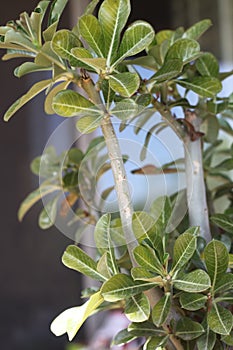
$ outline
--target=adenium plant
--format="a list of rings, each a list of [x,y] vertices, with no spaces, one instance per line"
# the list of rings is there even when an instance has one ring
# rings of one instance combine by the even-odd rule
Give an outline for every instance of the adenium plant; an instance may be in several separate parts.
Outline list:
[[[139,337],[144,339],[143,350],[166,349],[196,349],[200,350],[229,349],[233,347],[233,327],[232,304],[233,300],[232,249],[233,220],[232,193],[233,146],[224,144],[224,136],[233,134],[230,121],[233,115],[233,95],[221,97],[222,81],[233,74],[233,72],[220,72],[218,60],[212,53],[201,51],[198,39],[211,27],[211,21],[206,18],[187,29],[155,31],[152,25],[143,20],[128,23],[131,7],[130,0],[92,0],[82,15],[77,18],[77,23],[72,29],[59,29],[59,21],[68,0],[40,1],[31,14],[23,12],[18,19],[0,27],[0,48],[6,50],[1,59],[25,58],[25,62],[20,64],[13,72],[18,77],[40,71],[46,71],[47,79],[38,81],[5,112],[3,120],[8,121],[19,109],[41,92],[45,94],[44,110],[48,114],[56,114],[65,118],[76,117],[76,128],[83,134],[93,133],[97,128],[102,134],[93,139],[85,150],[72,147],[63,154],[57,155],[53,147],[46,148],[42,156],[36,158],[31,165],[32,171],[40,176],[40,186],[26,197],[19,209],[18,216],[20,221],[32,206],[42,198],[49,198],[39,216],[39,224],[43,230],[55,225],[58,215],[65,221],[71,208],[73,216],[69,223],[77,229],[74,244],[69,245],[62,256],[63,264],[96,281],[93,287],[83,291],[84,303],[64,311],[51,322],[51,331],[58,336],[67,333],[70,342],[88,317],[104,310],[121,309],[129,320],[129,326],[116,335],[112,342],[116,345],[124,345]],[[183,158],[157,168],[154,164],[146,164],[133,170],[134,176],[154,176],[156,187],[156,176],[185,170],[186,188],[171,195],[155,198],[149,210],[134,210],[125,165],[128,160],[127,152],[122,153],[116,131],[116,126],[121,131],[132,125],[137,136],[149,120],[151,125],[142,146],[141,159],[146,159],[146,152],[152,136],[167,128],[171,128],[184,149]],[[119,210],[113,214],[103,208],[101,201],[95,197],[95,183],[108,171],[113,172],[114,186],[104,188],[101,199],[105,199],[115,190]],[[96,247],[96,257],[89,256],[80,243],[83,232],[90,226],[94,227],[93,235]],[[176,227],[169,229],[181,191],[187,207]],[[220,198],[224,203],[224,208],[219,210],[216,204]],[[82,201],[83,190],[90,200]],[[144,68],[149,72],[149,77],[143,76]],[[195,95],[195,102],[189,97]]]

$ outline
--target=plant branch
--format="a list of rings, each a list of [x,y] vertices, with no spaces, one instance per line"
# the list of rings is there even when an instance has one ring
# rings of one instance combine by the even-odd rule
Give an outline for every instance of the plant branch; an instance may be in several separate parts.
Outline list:
[[[184,142],[185,163],[186,175],[186,184],[187,198],[189,214],[189,221],[191,226],[199,226],[201,235],[206,241],[208,243],[212,239],[210,231],[209,219],[207,202],[206,195],[206,190],[204,180],[203,164],[202,155],[202,145],[200,137],[193,141],[191,139],[189,135],[186,135]],[[197,116],[196,113],[188,111],[186,114],[186,120],[193,125],[196,131],[198,131],[200,127],[200,120]]]

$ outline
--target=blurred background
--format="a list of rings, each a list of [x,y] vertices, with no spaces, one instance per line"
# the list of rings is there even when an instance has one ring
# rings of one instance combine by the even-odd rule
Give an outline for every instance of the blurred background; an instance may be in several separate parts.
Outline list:
[[[1,196],[0,207],[1,229],[0,278],[1,283],[0,294],[0,348],[8,350],[65,350],[67,345],[67,337],[56,338],[50,331],[49,326],[53,318],[64,309],[81,303],[80,298],[80,291],[85,283],[79,275],[63,266],[61,262],[61,257],[67,245],[73,242],[55,228],[44,231],[38,228],[37,215],[42,206],[38,204],[28,213],[22,223],[18,223],[17,212],[20,204],[27,194],[38,186],[38,178],[31,173],[29,167],[32,159],[41,154],[49,137],[63,119],[55,116],[46,116],[43,111],[43,95],[35,99],[24,107],[6,124],[2,119],[3,115],[7,108],[31,86],[36,76],[25,76],[19,80],[13,76],[13,69],[21,63],[13,60],[7,62],[0,61],[1,92],[0,97],[0,141],[1,169],[0,176]],[[136,1],[132,0],[132,11],[130,22],[141,18],[151,23],[157,32],[162,29],[174,29],[180,26],[188,27],[202,19],[208,18],[212,20],[213,25],[201,40],[202,49],[215,54],[223,66],[228,65],[232,70],[233,54],[233,0],[169,0],[157,1],[151,10],[151,0]],[[34,0],[8,0],[1,6],[0,19],[0,25],[4,25],[9,20],[18,18],[20,13],[24,11],[31,12],[38,2]],[[76,22],[78,16],[88,2],[87,0],[70,0],[62,18],[61,26],[71,28]],[[72,135],[74,129],[67,127],[59,142],[63,143]],[[79,340],[85,340],[86,333],[84,328],[79,334]]]

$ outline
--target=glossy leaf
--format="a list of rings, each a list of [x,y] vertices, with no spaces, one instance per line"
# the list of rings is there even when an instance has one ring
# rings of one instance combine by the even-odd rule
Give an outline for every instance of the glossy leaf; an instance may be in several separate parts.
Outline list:
[[[189,229],[184,233],[179,236],[175,242],[173,250],[173,258],[172,269],[171,273],[173,274],[174,272],[179,270],[181,268],[190,260],[194,253],[196,249],[197,239],[197,235],[199,231],[199,227],[193,227]]]
[[[133,254],[136,261],[139,265],[151,272],[154,272],[160,275],[164,275],[166,273],[163,266],[153,249],[147,246],[138,245],[135,249],[134,248]]]
[[[135,281],[129,276],[125,274],[121,273],[114,276],[106,282],[104,284],[101,289],[101,293],[106,301],[112,302],[124,299],[128,299],[130,297],[138,294],[144,291],[152,288],[155,284],[150,282],[145,282]]]
[[[228,265],[229,258],[228,256],[228,252],[226,247],[222,242],[215,240],[211,240],[205,248],[204,253],[204,258],[207,270],[210,277],[211,279],[213,289],[214,288],[219,278],[226,272]]]
[[[105,0],[102,4],[99,10],[98,17],[103,30],[105,46],[105,52],[107,59],[107,67],[110,67],[115,58],[117,53],[120,40],[121,32],[126,24],[130,13],[131,8],[129,0]]]
[[[102,29],[98,20],[95,16],[89,14],[82,16],[79,20],[78,24],[79,26],[79,30],[81,35],[89,46],[96,54],[99,57],[104,57],[104,38],[103,36]]]
[[[73,245],[69,245],[66,249],[62,257],[62,260],[63,264],[69,268],[79,272],[94,279],[101,281],[105,281],[107,279],[97,271],[97,263],[88,255],[81,249],[77,246]]]
[[[113,74],[109,76],[109,83],[112,90],[124,97],[129,97],[133,95],[138,89],[140,84],[140,80],[138,74],[134,73],[126,72],[125,73]]]
[[[200,309],[203,308],[207,300],[207,296],[203,294],[195,293],[182,293],[179,300],[182,308],[183,308],[190,311],[195,311]]]
[[[210,220],[218,226],[227,232],[232,233],[233,235],[233,220],[228,215],[224,214],[216,214],[212,216],[211,216]]]
[[[72,50],[72,54],[74,54],[77,58],[79,63],[78,64],[79,66],[87,69],[88,70],[98,72],[96,73],[101,74],[106,68],[106,59],[104,58],[83,57],[81,57],[79,55],[81,51],[81,50],[85,50],[81,48],[77,48]]]
[[[94,115],[98,116],[100,113],[100,111],[94,104],[78,93],[72,90],[66,90],[59,92],[54,98],[52,106],[52,107],[57,114],[66,117],[71,117],[84,114]]]
[[[150,315],[150,304],[148,299],[145,294],[141,293],[140,293],[126,300],[126,303],[124,311],[127,318],[132,322],[142,322],[148,320],[148,319]]]
[[[214,98],[215,95],[220,92],[222,88],[222,84],[221,83],[217,78],[211,77],[195,77],[190,80],[177,80],[176,83],[189,90],[191,90],[202,97],[207,97]]]
[[[46,70],[47,69],[43,66],[40,66],[36,64],[33,62],[24,62],[23,64],[18,67],[14,70],[14,75],[19,78],[25,75],[33,72],[37,72]]]
[[[148,23],[144,21],[138,20],[133,23],[128,27],[124,33],[120,46],[118,55],[116,61],[114,62],[114,66],[115,66],[126,58],[126,57],[133,56],[144,50],[145,48],[149,46],[153,39],[155,34],[154,33],[152,26]]]
[[[204,291],[210,288],[211,284],[211,283],[210,279],[208,275],[204,270],[198,269],[179,277],[177,277],[174,281],[174,287],[180,290],[191,293],[196,293]]]
[[[54,87],[50,90],[45,99],[44,106],[45,113],[50,114],[50,115],[55,113],[55,112],[52,107],[53,100],[56,94],[61,91],[66,89],[69,85],[70,83],[69,79],[68,81],[66,81],[59,83]]]
[[[168,317],[171,306],[171,293],[165,293],[163,297],[159,300],[153,308],[152,311],[152,319],[154,324],[158,327],[165,323],[167,318]]]
[[[167,53],[165,60],[179,59],[185,64],[195,59],[199,56],[200,52],[200,46],[198,42],[194,40],[190,39],[179,39],[170,47]]]
[[[199,73],[203,76],[207,76],[214,77],[218,78],[219,72],[219,65],[218,61],[214,55],[210,53],[203,53],[203,55],[197,59],[196,63],[196,67]]]
[[[26,94],[21,97],[11,105],[11,106],[7,111],[4,116],[4,120],[7,121],[22,107],[28,102],[32,99],[37,95],[48,87],[49,87],[52,82],[52,79],[46,79],[48,80],[43,80],[36,83],[32,86]]]
[[[18,217],[19,221],[22,221],[24,217],[30,208],[43,197],[47,195],[56,191],[60,191],[61,189],[61,187],[56,185],[41,185],[39,188],[32,192],[24,199],[19,208],[18,213]]]
[[[205,331],[201,324],[192,320],[186,317],[183,317],[177,322],[175,335],[180,338],[187,341],[198,338],[198,337],[202,335]]]
[[[67,333],[70,341],[73,339],[80,328],[87,318],[93,314],[96,310],[104,301],[99,291],[91,296],[89,300],[82,305],[77,307],[73,307],[64,311],[53,320],[50,327],[51,331],[57,336],[60,336]]]
[[[212,24],[211,20],[207,19],[205,19],[196,23],[186,30],[184,34],[183,35],[184,38],[195,39],[195,40],[199,39],[199,38],[205,31],[209,29]]]
[[[229,334],[232,328],[233,324],[233,317],[231,312],[220,305],[213,303],[212,307],[210,311],[207,315],[207,321],[209,326],[212,331],[218,334],[227,335]]]

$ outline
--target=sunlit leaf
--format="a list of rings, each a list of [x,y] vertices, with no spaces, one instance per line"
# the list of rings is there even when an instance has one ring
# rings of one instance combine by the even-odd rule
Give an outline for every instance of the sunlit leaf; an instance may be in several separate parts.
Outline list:
[[[60,336],[67,333],[70,341],[72,340],[82,325],[86,320],[90,316],[94,313],[99,306],[104,302],[103,298],[100,292],[96,292],[98,293],[93,294],[87,302],[82,305],[77,307],[73,307],[64,311],[53,320],[50,327],[51,331],[57,336]]]
[[[124,329],[120,331],[114,336],[112,343],[112,345],[124,345],[133,340],[137,337],[136,336],[131,334],[132,333],[127,330],[128,329]]]
[[[78,23],[79,27],[80,33],[87,43],[91,49],[95,52],[97,56],[102,57],[104,57],[104,39],[101,26],[100,25],[98,19],[94,16],[90,14],[89,15],[85,15],[80,18]]]
[[[81,95],[75,91],[66,89],[68,90],[65,90],[60,92],[54,97],[52,107],[57,114],[66,117],[71,117],[79,115],[83,113],[97,116],[101,113],[99,109],[91,102]]]
[[[171,293],[165,293],[163,297],[159,300],[153,308],[152,311],[152,319],[154,324],[158,327],[162,325],[166,320],[168,316],[171,306]]]
[[[228,256],[228,252],[226,247],[222,242],[215,240],[211,240],[205,248],[204,253],[204,258],[208,273],[211,279],[213,289],[215,285],[220,277],[226,272],[228,265],[229,258]]]
[[[107,279],[97,271],[97,263],[87,254],[80,248],[77,246],[73,245],[69,245],[66,249],[62,257],[62,260],[63,264],[69,268],[79,272],[94,279],[101,281],[105,281]]]
[[[123,101],[117,102],[115,106],[112,108],[110,112],[118,118],[123,121],[124,121],[133,117],[137,115],[141,112],[142,108],[132,99],[124,99]]]
[[[124,72],[126,73],[113,74],[109,76],[109,83],[112,90],[124,97],[129,97],[133,95],[138,89],[140,84],[140,80],[138,74],[129,72]]]
[[[162,264],[156,254],[152,248],[145,246],[140,245],[135,248],[133,252],[136,262],[141,266],[151,272],[155,272],[161,275],[165,274],[164,268]]]
[[[86,134],[90,133],[97,129],[101,124],[102,118],[103,120],[103,115],[95,116],[96,115],[92,116],[91,115],[82,117],[77,121],[76,126],[76,127],[81,133]]]
[[[117,54],[122,29],[123,29],[127,22],[130,12],[131,8],[129,0],[105,0],[100,7],[98,15],[100,23],[101,24],[104,36],[105,48],[105,52],[107,56],[107,67],[110,67]]]
[[[212,24],[211,20],[207,19],[205,19],[196,23],[186,30],[184,34],[183,35],[184,38],[195,39],[195,40],[199,39],[199,38],[205,31],[209,29],[209,28]]]
[[[49,26],[55,22],[58,21],[63,12],[68,1],[69,0],[53,0],[53,2],[52,2],[49,16],[48,23]]]
[[[184,233],[179,236],[175,242],[173,252],[173,258],[172,269],[171,273],[173,273],[178,270],[182,267],[190,260],[194,253],[196,249],[197,234],[199,233],[199,228],[197,227],[193,227],[189,229]]]
[[[136,55],[137,54],[142,51],[147,47],[148,47],[154,37],[154,31],[151,25],[148,23],[144,21],[139,20],[134,22],[128,27],[124,33],[120,46],[116,61],[114,62],[114,66],[118,64],[120,62],[127,57]]]
[[[126,303],[124,311],[127,318],[132,322],[142,322],[148,320],[148,319],[150,315],[150,304],[148,299],[145,294],[141,293],[140,293],[126,300]]]
[[[66,29],[61,29],[63,30],[60,30],[55,34],[51,43],[51,46],[54,51],[59,56],[64,59],[66,59],[70,60],[72,66],[76,64],[76,62],[75,58],[71,54],[71,50],[72,48],[81,46],[81,43],[79,39],[70,31]]]
[[[121,273],[114,276],[104,283],[104,284],[101,289],[101,293],[105,300],[111,302],[129,298],[130,297],[138,294],[146,290],[153,288],[155,284],[150,282],[147,282],[135,281],[129,276],[125,274]]]
[[[133,334],[138,337],[160,336],[164,336],[165,335],[165,331],[162,329],[157,328],[152,322],[146,321],[145,322],[137,323],[131,323],[128,327],[128,331],[129,331]]]
[[[199,56],[200,52],[200,46],[198,42],[194,40],[190,39],[179,39],[170,47],[165,58],[166,60],[179,59],[185,64],[195,59]]]
[[[191,90],[202,97],[211,97],[213,98],[216,94],[222,90],[222,85],[220,81],[216,78],[212,77],[195,77],[190,80],[184,80],[186,79],[181,80],[177,80],[176,83],[187,89]]]
[[[213,54],[209,53],[203,53],[203,55],[197,59],[196,64],[197,69],[202,76],[218,77],[219,71],[219,64],[217,59]]]
[[[59,197],[55,197],[54,199],[45,204],[44,203],[44,207],[39,216],[39,218],[38,222],[41,229],[47,229],[51,227],[54,223],[56,218],[57,212],[57,204]]]
[[[155,75],[154,75],[149,79],[149,83],[152,82],[160,83],[171,79],[178,76],[181,72],[183,67],[183,61],[180,59],[166,59],[162,67],[157,71]]]
[[[154,218],[146,212],[140,211],[133,213],[132,224],[133,229],[135,237],[139,240],[141,241],[143,239],[147,237],[148,233],[153,226],[155,221],[154,222]]]
[[[174,287],[178,289],[187,292],[192,293],[196,293],[204,291],[210,288],[211,284],[211,283],[210,279],[208,275],[204,270],[198,269],[186,274],[185,274],[181,277],[177,277],[174,281]]]
[[[143,348],[143,350],[146,350],[165,349],[161,347],[166,344],[169,336],[168,335],[166,336],[154,336],[148,339],[144,345]]]

